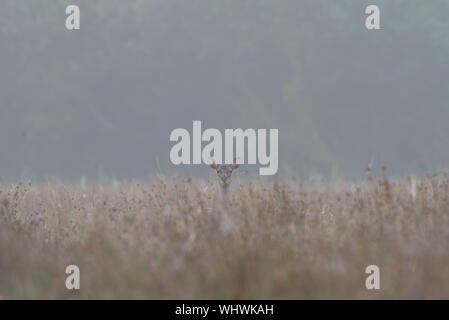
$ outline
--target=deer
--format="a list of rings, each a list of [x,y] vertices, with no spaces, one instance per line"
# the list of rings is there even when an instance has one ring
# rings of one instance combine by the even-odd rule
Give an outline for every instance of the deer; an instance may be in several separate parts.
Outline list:
[[[235,157],[234,159],[234,163],[232,164],[216,164],[214,160],[210,165],[211,168],[215,170],[219,179],[220,187],[221,187],[222,195],[225,200],[229,200],[229,189],[231,182],[231,178],[233,171],[239,167],[239,165],[236,161]]]

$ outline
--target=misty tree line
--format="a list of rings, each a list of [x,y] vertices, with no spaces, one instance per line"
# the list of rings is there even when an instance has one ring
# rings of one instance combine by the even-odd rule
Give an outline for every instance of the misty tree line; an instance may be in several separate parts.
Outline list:
[[[373,1],[290,0],[276,1],[187,1],[145,0],[50,1],[3,0],[0,5],[0,178],[13,178],[21,175],[77,177],[85,173],[94,177],[100,169],[120,177],[137,177],[160,170],[164,172],[201,173],[201,168],[174,168],[169,162],[169,134],[174,128],[189,126],[193,120],[201,120],[210,128],[279,128],[279,170],[281,174],[305,176],[316,174],[326,176],[341,175],[360,177],[368,163],[385,163],[393,173],[417,172],[447,166],[449,161],[449,111],[448,100],[449,3],[443,0],[425,1],[411,0],[375,1],[380,6],[382,31],[367,31],[364,25],[364,8]],[[78,4],[81,10],[82,30],[66,32],[64,8],[69,4]]]

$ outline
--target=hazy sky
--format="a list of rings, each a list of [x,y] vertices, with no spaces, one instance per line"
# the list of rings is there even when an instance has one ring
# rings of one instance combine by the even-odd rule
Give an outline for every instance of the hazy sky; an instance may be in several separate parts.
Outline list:
[[[207,176],[211,172],[204,166],[175,166],[170,163],[170,133],[178,127],[192,131],[192,120],[201,120],[204,128],[279,129],[279,174],[287,176],[363,177],[364,170],[371,162],[376,168],[385,163],[393,174],[412,174],[449,166],[449,60],[449,1],[379,1],[381,30],[367,30],[365,9],[372,1],[291,0],[273,1],[246,0],[208,1],[185,0],[127,1],[97,0],[93,1],[3,0],[0,6],[0,181],[28,177],[36,179],[52,176],[73,179],[85,174],[94,179],[106,175],[121,178],[142,178],[157,172]],[[81,12],[81,29],[68,31],[65,26],[65,7],[70,4],[78,5]],[[258,165],[241,167],[257,173]]]

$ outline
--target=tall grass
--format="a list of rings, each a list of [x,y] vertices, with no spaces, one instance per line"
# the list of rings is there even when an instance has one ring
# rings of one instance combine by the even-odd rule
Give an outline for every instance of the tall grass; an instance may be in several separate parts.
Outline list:
[[[368,298],[449,298],[449,196],[449,176],[443,172],[418,178],[388,180],[385,175],[377,177],[368,176],[367,181],[356,183],[347,182],[336,185],[321,183],[286,181],[268,185],[255,181],[232,185],[230,203],[224,206],[214,182],[177,178],[160,178],[145,182],[129,182],[114,188],[91,185],[86,188],[56,182],[37,186],[22,184],[0,187],[0,297],[7,299],[21,298],[64,299],[116,298],[131,299],[231,299]],[[65,267],[70,264],[79,265],[81,272],[81,290],[70,291],[65,288]],[[365,289],[365,267],[372,264],[379,266],[381,274],[381,290]]]

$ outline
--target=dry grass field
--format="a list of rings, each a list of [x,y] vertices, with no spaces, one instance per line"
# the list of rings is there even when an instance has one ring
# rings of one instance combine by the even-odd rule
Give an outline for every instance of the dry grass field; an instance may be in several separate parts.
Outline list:
[[[230,204],[224,203],[214,181],[179,178],[155,178],[149,181],[123,183],[118,187],[87,186],[84,190],[80,186],[54,182],[37,186],[24,183],[0,187],[0,294],[2,299],[92,299],[118,298],[123,299],[276,299],[351,299],[449,298],[449,176],[444,172],[419,178],[387,179],[385,174],[355,183],[347,182],[336,185],[325,183],[282,181],[268,185],[255,180],[232,184]],[[65,288],[65,267],[70,264],[79,265],[81,272],[81,290],[71,292]],[[371,264],[379,265],[381,274],[381,290],[365,289],[365,267]]]

